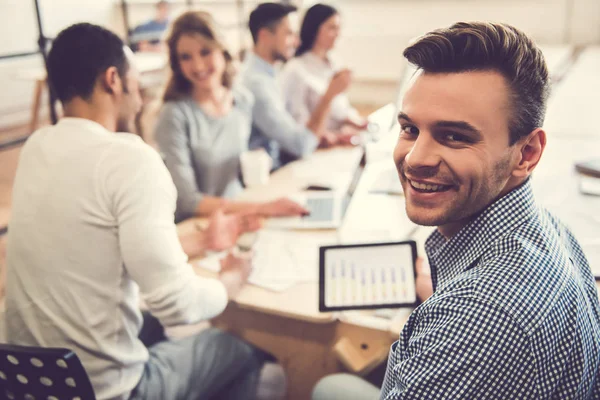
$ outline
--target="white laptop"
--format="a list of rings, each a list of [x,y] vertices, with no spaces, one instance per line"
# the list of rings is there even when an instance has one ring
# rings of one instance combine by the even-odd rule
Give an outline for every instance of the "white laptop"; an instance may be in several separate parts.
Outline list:
[[[347,192],[330,190],[306,191],[299,194],[295,194],[290,198],[302,205],[310,211],[310,215],[303,217],[292,217],[270,218],[266,223],[266,228],[283,229],[337,229],[342,223],[344,215],[352,195],[353,186],[351,184]],[[363,132],[367,135],[373,135],[377,133],[372,130],[387,129],[387,125],[395,112],[395,108],[391,103],[375,111],[369,115],[368,120],[370,124],[370,132]],[[358,167],[355,173],[362,173]],[[354,179],[358,178],[355,174]]]

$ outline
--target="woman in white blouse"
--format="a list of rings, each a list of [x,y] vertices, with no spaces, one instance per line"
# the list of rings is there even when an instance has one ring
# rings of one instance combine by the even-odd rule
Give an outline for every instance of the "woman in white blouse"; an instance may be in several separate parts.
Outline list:
[[[308,9],[303,20],[300,33],[301,44],[296,52],[296,57],[289,61],[284,68],[281,77],[281,82],[288,110],[299,123],[305,124],[312,112],[327,89],[329,82],[336,73],[347,74],[349,80],[351,73],[348,69],[339,69],[331,59],[329,53],[334,47],[340,32],[341,18],[336,9],[328,5],[317,4]],[[332,101],[326,125],[329,131],[338,132],[348,128],[360,130],[366,128],[366,122],[351,105],[346,95],[342,93]]]

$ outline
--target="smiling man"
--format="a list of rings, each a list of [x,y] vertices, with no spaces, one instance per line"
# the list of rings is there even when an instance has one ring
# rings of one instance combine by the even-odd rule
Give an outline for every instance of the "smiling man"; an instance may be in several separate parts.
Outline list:
[[[401,129],[394,156],[406,199],[406,212],[414,223],[438,227],[425,244],[434,291],[411,315],[390,351],[386,374],[380,396],[382,400],[424,399],[600,399],[600,305],[590,267],[577,241],[562,223],[534,202],[530,178],[543,153],[547,138],[542,128],[549,88],[548,70],[541,52],[527,36],[511,26],[491,23],[461,23],[424,35],[404,51],[405,58],[418,68],[405,95],[399,117]],[[313,400],[377,398],[376,388],[346,374],[324,378],[315,388]]]
[[[547,136],[542,128],[549,88],[548,71],[541,52],[524,33],[507,25],[484,23],[458,23],[451,27],[428,33],[404,51],[404,56],[419,69],[405,97],[399,117],[401,130],[394,157],[406,197],[406,211],[411,220],[418,224],[438,227],[426,243],[435,293],[411,315],[398,341],[392,346],[381,399],[600,399],[600,306],[590,267],[578,243],[563,224],[535,203],[529,178],[542,156]]]

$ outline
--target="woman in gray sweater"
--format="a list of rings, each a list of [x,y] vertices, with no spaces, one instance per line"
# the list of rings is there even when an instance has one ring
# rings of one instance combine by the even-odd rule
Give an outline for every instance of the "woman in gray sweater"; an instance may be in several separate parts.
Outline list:
[[[247,150],[252,120],[253,99],[251,93],[240,87],[232,88],[233,74],[233,61],[223,42],[211,16],[204,12],[186,12],[175,21],[167,41],[172,74],[164,95],[164,101],[154,133],[155,139],[178,191],[176,218],[178,221],[189,217],[207,215],[218,209],[222,209],[226,212],[243,212],[267,217],[276,216],[301,215],[307,212],[303,207],[285,198],[266,203],[253,203],[230,201],[243,189],[239,179],[240,155]]]

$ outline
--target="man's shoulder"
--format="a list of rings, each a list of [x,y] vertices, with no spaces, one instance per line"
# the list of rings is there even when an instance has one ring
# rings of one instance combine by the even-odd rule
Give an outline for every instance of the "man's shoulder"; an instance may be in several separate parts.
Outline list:
[[[528,331],[534,330],[543,321],[543,317],[548,314],[549,310],[557,306],[556,300],[562,296],[566,286],[577,284],[578,275],[573,260],[573,255],[565,244],[570,242],[571,238],[565,237],[564,226],[543,209],[535,217],[520,226],[514,231],[493,243],[471,269],[465,272],[462,284],[456,287],[468,286],[472,294],[484,301],[496,304],[499,308],[510,314]]]
[[[117,168],[134,168],[138,170],[147,166],[163,165],[162,160],[158,152],[149,145],[143,141],[143,139],[137,135],[132,133],[120,133],[122,132],[111,135],[113,136],[103,152],[101,158],[103,163],[108,166],[111,165]]]
[[[149,146],[145,143],[141,137],[133,133],[125,132],[117,132],[112,135],[111,145],[116,148],[126,150],[138,152],[145,152]]]
[[[185,118],[186,114],[190,112],[191,110],[190,102],[188,98],[180,98],[182,99],[177,99],[165,101],[161,106],[160,111],[160,117],[179,118]]]
[[[276,82],[276,78],[272,76],[265,72],[258,70],[251,65],[245,64],[242,68],[240,75],[240,83],[250,91],[255,96],[257,96],[257,92],[262,92],[266,88],[272,85]]]

